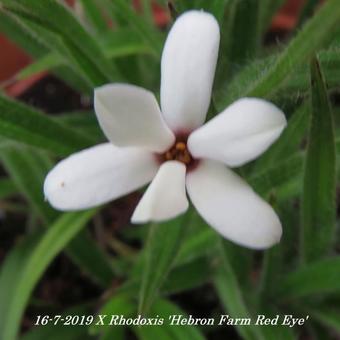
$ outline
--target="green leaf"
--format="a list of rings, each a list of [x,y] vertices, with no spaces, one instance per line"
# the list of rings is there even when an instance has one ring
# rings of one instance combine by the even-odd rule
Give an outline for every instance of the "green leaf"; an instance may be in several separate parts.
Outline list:
[[[307,19],[313,15],[319,5],[319,1],[317,0],[307,0],[302,10],[300,15],[298,25],[296,26],[300,27]]]
[[[102,287],[106,287],[110,285],[112,281],[115,276],[114,268],[111,264],[109,256],[101,249],[93,238],[85,231],[82,231],[71,241],[66,249],[66,253],[71,257],[72,261],[78,265],[93,281]]]
[[[104,18],[103,13],[102,13],[100,8],[96,2],[98,2],[95,0],[81,0],[80,3],[85,13],[86,17],[91,24],[95,31],[98,35],[106,31],[108,27],[108,23],[106,22],[106,18]]]
[[[0,178],[0,199],[4,199],[17,193],[18,190],[13,181],[7,178],[2,178],[4,177]]]
[[[245,302],[243,294],[236,275],[224,248],[223,244],[221,239],[220,243],[220,247],[219,251],[221,263],[217,266],[215,275],[213,280],[216,291],[224,309],[232,318],[251,318],[251,315]],[[246,326],[238,325],[237,324],[236,329],[242,338],[247,339],[264,339],[258,326],[251,324]]]
[[[41,237],[37,239],[36,244],[24,253],[25,257],[15,263],[17,267],[13,269],[13,262],[11,270],[14,276],[10,278],[7,270],[3,270],[0,276],[0,291],[8,293],[8,280],[12,286],[8,299],[5,300],[6,306],[2,300],[2,310],[6,311],[0,318],[0,335],[2,339],[11,340],[15,340],[19,327],[21,317],[28,302],[30,296],[36,284],[45,270],[54,258],[87,223],[97,210],[89,210],[89,211],[78,213],[71,213],[65,214],[52,225],[49,228]],[[15,255],[11,254],[9,260],[12,260],[18,251],[23,256],[21,248],[12,250]]]
[[[44,114],[37,111],[30,107],[0,95],[0,135],[36,147],[51,151],[57,155],[64,156],[79,150],[93,145],[93,140],[89,137],[71,129],[56,121]]]
[[[8,173],[16,186],[29,202],[34,210],[43,220],[46,224],[52,221],[58,216],[57,212],[50,207],[47,202],[44,201],[43,192],[43,179],[52,164],[48,157],[43,153],[25,147],[21,148],[17,145],[12,147],[0,148],[0,158],[5,169]]]
[[[187,318],[187,314],[176,305],[168,300],[160,299],[155,302],[150,311],[150,314],[155,317],[158,316],[161,318],[164,318],[164,324],[160,326],[157,326],[157,328],[163,328],[167,330],[167,333],[171,335],[173,339],[180,340],[184,340],[188,339],[193,340],[204,340],[205,338],[201,332],[199,331],[197,327],[190,325],[169,325],[169,316],[174,315],[181,315]]]
[[[269,27],[272,21],[273,17],[277,12],[284,4],[286,0],[263,0],[259,2],[258,21],[258,28],[261,35],[264,34]]]
[[[61,113],[54,117],[54,119],[61,122],[66,125],[75,130],[77,129],[81,130],[83,134],[86,134],[91,136],[96,144],[100,142],[107,140],[103,132],[99,126],[95,113],[92,111],[74,111],[67,113]]]
[[[210,279],[212,271],[210,263],[206,259],[201,257],[196,260],[186,264],[179,266],[175,267],[169,274],[161,289],[162,294],[169,295],[176,294],[182,292],[191,290],[199,287],[208,282]]]
[[[102,33],[100,37],[100,42],[106,57],[112,59],[114,58],[137,54],[150,54],[150,49],[140,38],[134,31],[126,29],[121,29],[113,32],[109,32],[109,34]],[[18,72],[15,77],[16,80],[22,80],[40,72],[57,69],[61,66],[66,65],[65,56],[61,56],[61,53],[54,50],[53,52],[47,53]],[[53,46],[50,42],[49,46]],[[55,43],[53,47],[56,47]]]
[[[340,271],[340,257],[334,257],[314,262],[306,265],[291,273],[284,275],[279,282],[278,282],[273,296],[283,300],[302,298],[307,296],[320,295],[340,291],[339,281]]]
[[[48,171],[52,167],[52,163],[45,153],[33,149],[17,146],[6,147],[0,148],[0,157],[7,172],[8,172],[16,186],[29,202],[37,214],[43,221],[45,225],[52,223],[58,215],[58,212],[52,209],[44,199],[43,194],[43,185],[44,179]],[[69,245],[66,250],[68,254],[75,263],[81,267],[84,272],[88,273],[93,280],[102,286],[106,286],[111,282],[113,275],[113,270],[108,260],[92,239],[85,233],[80,233]]]
[[[20,80],[25,79],[31,76],[41,72],[50,70],[63,64],[64,62],[62,58],[60,58],[58,54],[54,53],[48,53],[36,61],[30,64],[22,69],[16,74],[15,79]]]
[[[117,293],[109,299],[100,309],[97,314],[100,315],[108,315],[107,319],[109,319],[111,315],[122,315],[126,318],[134,316],[136,313],[136,305],[130,295],[123,293]],[[106,324],[102,325],[95,323],[91,324],[89,329],[91,334],[107,334],[109,331],[112,337],[113,335],[110,328],[115,328],[115,333],[120,328],[124,328],[117,325],[111,326]]]
[[[296,178],[300,180],[302,176],[303,172],[303,158],[302,153],[298,152],[293,155],[285,160],[268,167],[261,171],[258,171],[250,175],[247,179],[252,187],[262,196],[266,196],[283,186],[287,185],[287,183]]]
[[[335,202],[336,180],[336,164],[335,143],[334,126],[332,113],[328,98],[325,82],[317,59],[316,58],[311,61],[312,111],[311,124],[310,129],[305,166],[303,195],[302,200],[302,215],[301,256],[305,261],[309,261],[317,259],[329,253],[334,242],[336,207]]]
[[[97,75],[92,80],[94,85],[99,85],[116,79],[118,74],[112,63],[104,56],[103,52],[93,37],[88,33],[69,9],[69,8],[56,1],[50,0],[46,0],[42,2],[39,0],[1,0],[7,10],[11,11],[17,15],[43,27],[43,28],[61,36],[65,44],[69,49],[71,53],[75,53],[78,59],[82,59],[81,64],[86,64],[92,73]]]
[[[140,35],[131,29],[119,29],[102,36],[100,41],[104,51],[105,55],[109,58],[114,58],[137,54],[151,54],[152,50],[140,37]]]
[[[283,162],[288,158],[292,156],[292,154],[296,154],[296,150],[300,149],[301,143],[306,133],[309,120],[309,105],[301,105],[293,114],[291,118],[289,119],[287,127],[284,129],[279,139],[258,159],[256,161],[252,175],[254,175],[258,172],[265,171],[266,168],[274,166],[279,162]]]
[[[206,223],[196,211],[190,211],[191,216],[190,219],[190,223],[186,225],[185,229],[185,233],[175,260],[174,267],[181,266],[189,263],[205,256],[212,253],[216,253],[216,247],[218,244],[218,236],[216,232]]]
[[[134,30],[149,47],[157,58],[161,55],[161,53],[163,42],[163,34],[155,28],[155,26],[137,13],[133,9],[131,3],[124,0],[105,0],[107,7],[113,16],[120,22],[124,22],[125,26],[129,27]]]
[[[186,215],[178,218],[172,221],[160,224],[152,224],[150,227],[148,238],[145,251],[145,260],[143,263],[143,274],[139,300],[139,313],[145,315],[147,314],[159,290],[171,268],[178,250],[183,229],[186,223]]]
[[[23,29],[42,44],[53,53],[56,53],[59,57],[62,63],[67,63],[70,68],[89,86],[94,87],[103,84],[105,81],[88,59],[84,57],[82,53],[72,45],[68,45],[68,42],[57,32],[49,30],[43,25],[27,17],[14,14],[9,12],[10,15],[20,24]]]
[[[0,11],[0,31],[4,32],[6,36],[14,42],[23,49],[30,55],[36,59],[45,56],[49,51],[46,47],[41,41],[37,41],[36,37],[32,37],[32,32],[29,32],[23,28],[23,25],[13,16],[6,15]],[[76,89],[82,93],[91,94],[93,89],[89,87],[87,83],[69,67],[59,67],[53,72],[59,77],[72,87]]]
[[[301,308],[309,315],[315,320],[316,320],[322,325],[333,329],[337,332],[340,332],[340,312],[339,308],[332,307],[319,305],[320,306]]]
[[[0,11],[0,31],[5,34],[8,38],[23,48],[26,52],[35,57],[39,57],[43,55],[47,52],[45,47],[35,39],[28,33],[23,30],[18,24],[19,23],[12,18],[14,17],[9,16],[2,11]]]
[[[249,60],[255,56],[260,43],[260,40],[258,27],[258,15],[259,1],[253,0],[244,0],[242,1],[236,1],[236,5],[235,14],[233,18],[234,21],[231,34],[232,34],[229,49],[229,62],[238,66],[238,67],[247,60]]]
[[[34,248],[41,235],[41,234],[36,233],[27,236],[17,245],[8,253],[0,269],[0,302],[1,300],[0,309],[0,335],[2,339],[6,339],[3,335],[5,331],[5,327],[7,322],[8,313],[8,309],[12,302],[13,297],[16,292],[16,287],[20,281],[21,277],[21,269],[25,267],[26,262]],[[18,320],[17,324],[20,322]]]
[[[321,7],[317,14],[310,20],[306,24],[302,30],[298,34],[289,44],[285,50],[277,58],[273,58],[272,63],[268,63],[261,71],[261,74],[253,82],[243,82],[241,88],[241,83],[235,78],[235,87],[234,91],[229,91],[228,96],[228,86],[230,81],[226,82],[226,86],[223,86],[216,95],[215,101],[218,110],[222,111],[226,106],[239,97],[269,97],[273,95],[292,74],[296,68],[315,52],[328,39],[330,39],[340,19],[340,8],[338,4],[338,0],[329,0]]]

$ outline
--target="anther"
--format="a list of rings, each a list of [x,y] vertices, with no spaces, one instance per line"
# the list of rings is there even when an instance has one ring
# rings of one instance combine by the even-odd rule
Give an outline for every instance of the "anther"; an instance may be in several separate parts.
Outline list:
[[[171,148],[166,151],[162,154],[161,154],[156,158],[161,162],[163,162],[173,160],[181,162],[186,166],[188,171],[190,171],[194,168],[195,168],[198,163],[198,161],[191,156],[190,152],[187,147],[186,142],[181,139],[180,140],[175,142]]]
[[[177,142],[175,146],[176,150],[182,151],[186,150],[186,144],[182,142]]]

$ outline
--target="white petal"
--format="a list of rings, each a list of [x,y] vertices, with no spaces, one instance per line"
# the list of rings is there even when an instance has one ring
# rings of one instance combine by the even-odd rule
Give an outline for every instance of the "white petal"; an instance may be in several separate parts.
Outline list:
[[[197,158],[207,158],[220,161],[230,166],[240,166],[256,158],[266,150],[280,135],[287,123],[283,112],[271,103],[261,99],[253,98],[244,98],[235,102],[214,118],[203,126],[191,134],[188,140],[188,147],[192,154]]]
[[[183,132],[191,131],[204,123],[207,111],[210,103],[212,87],[218,53],[219,41],[219,27],[217,22],[212,15],[201,11],[189,11],[180,16],[176,21],[171,30],[166,41],[163,52],[161,66],[161,106],[164,117],[168,125],[175,132]]]
[[[116,146],[125,146],[142,147],[155,152],[163,152],[173,144],[175,138],[173,134],[166,125],[160,112],[158,104],[153,93],[142,88],[136,86],[125,84],[109,84],[95,89],[94,104],[95,110],[100,126],[109,140]]]
[[[185,190],[185,180],[186,168],[184,164],[176,161],[167,161],[169,162],[163,163],[158,172],[137,206],[131,220],[134,223],[143,223],[151,221],[163,221],[177,216],[187,210],[188,206]]]
[[[224,237],[231,240],[240,245],[256,249],[261,249],[269,247],[279,242],[282,232],[281,224],[277,216],[271,206],[261,198],[237,175],[220,163],[212,161],[204,161],[199,164],[198,168],[188,174],[186,179],[188,194],[193,204],[204,219]]]
[[[84,209],[102,204],[131,192],[151,181],[157,172],[158,165],[152,154],[144,150],[132,148],[119,148],[114,146],[110,143],[104,143],[74,154],[63,160],[59,163],[50,171],[45,180],[44,187],[45,196],[52,206],[60,210],[77,210]]]

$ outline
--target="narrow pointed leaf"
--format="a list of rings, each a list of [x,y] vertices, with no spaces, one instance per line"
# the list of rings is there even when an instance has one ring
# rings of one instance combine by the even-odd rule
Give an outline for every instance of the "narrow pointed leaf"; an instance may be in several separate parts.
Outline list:
[[[44,28],[60,35],[71,52],[73,51],[86,62],[93,71],[98,73],[98,84],[107,82],[117,77],[117,71],[105,56],[94,38],[87,32],[67,6],[58,1],[48,0],[42,2],[39,0],[1,0],[7,10],[9,10],[15,14],[42,26]]]
[[[245,302],[242,290],[240,286],[236,275],[224,248],[223,242],[221,239],[219,253],[221,262],[218,267],[214,279],[214,285],[225,312],[233,318],[250,318],[252,317]],[[261,328],[252,324],[245,326],[240,325],[236,326],[237,331],[243,339],[265,339],[261,333]]]
[[[27,252],[21,253],[21,248],[15,248],[13,252],[20,251],[21,257],[14,263],[18,266],[12,269],[15,276],[12,281],[13,286],[5,305],[2,304],[2,310],[7,310],[0,318],[0,338],[8,340],[15,340],[19,329],[20,320],[32,292],[36,284],[48,266],[55,257],[86,224],[96,211],[90,209],[89,211],[78,213],[71,213],[65,214],[59,219],[42,235],[36,239],[33,247]],[[10,278],[4,270],[0,276],[0,291],[5,291],[9,288],[3,286]],[[25,255],[24,260],[21,256]]]
[[[173,264],[179,248],[181,236],[186,220],[185,216],[181,216],[175,220],[160,224],[152,224],[150,227],[146,248],[145,258],[143,262],[143,273],[139,299],[139,313],[143,314],[147,314],[161,286],[164,282]]]
[[[60,214],[50,207],[48,203],[44,200],[43,191],[43,185],[44,179],[48,171],[52,168],[52,163],[45,153],[32,149],[16,145],[0,149],[0,158],[5,169],[12,179],[17,188],[27,200],[35,212],[42,220],[45,226],[51,224]],[[100,250],[95,242],[85,233],[79,233],[71,242],[67,247],[66,251],[73,261],[98,284],[105,286],[111,282],[113,275],[112,268],[104,253]]]
[[[172,339],[184,340],[188,339],[193,340],[204,340],[205,338],[196,326],[190,325],[168,325],[169,320],[169,316],[176,316],[181,315],[184,317],[188,317],[188,315],[176,305],[168,300],[162,299],[158,299],[154,304],[151,309],[150,314],[155,317],[158,316],[165,319],[164,325],[157,327],[161,328],[166,329],[169,334],[172,335]]]
[[[27,79],[25,78],[31,77],[31,76],[44,71],[47,71],[60,66],[64,63],[64,61],[58,54],[54,53],[48,53],[41,58],[25,67],[18,72],[15,77],[18,80]]]
[[[329,253],[334,242],[336,207],[335,202],[336,180],[336,166],[335,143],[334,126],[332,113],[328,98],[325,82],[320,67],[318,60],[314,58],[311,63],[311,94],[312,98],[311,107],[312,114],[311,121],[305,166],[303,195],[302,200],[302,225],[301,244],[302,256],[305,261],[309,261],[317,259]]]
[[[304,308],[302,309],[309,314],[311,317],[322,325],[333,329],[337,332],[339,333],[340,331],[340,309],[335,307],[329,306],[315,306],[314,308],[310,307]]]
[[[23,143],[50,151],[57,155],[64,156],[92,145],[94,141],[89,137],[73,130],[59,122],[57,122],[48,116],[28,106],[8,98],[0,95],[0,135],[14,140]]]
[[[80,3],[85,13],[86,17],[86,18],[91,24],[91,25],[95,31],[98,35],[107,30],[108,26],[108,22],[106,22],[106,18],[102,15],[105,13],[102,13],[100,8],[94,0],[81,0]]]
[[[18,191],[18,190],[13,181],[8,178],[6,178],[2,177],[0,180],[0,199],[4,199],[17,193]]]
[[[285,275],[277,286],[274,294],[272,295],[283,300],[301,298],[309,296],[315,296],[328,293],[339,292],[340,290],[339,282],[340,272],[340,257],[333,257],[308,264],[287,275]]]
[[[289,44],[285,50],[276,58],[272,58],[271,63],[264,64],[258,76],[253,81],[240,83],[236,77],[234,83],[236,87],[228,92],[229,79],[221,88],[216,96],[216,107],[221,111],[230,103],[240,97],[269,97],[273,95],[293,73],[296,68],[301,64],[323,45],[322,44],[331,39],[332,33],[336,31],[337,25],[340,19],[340,9],[338,0],[329,0],[323,5],[315,16],[307,22],[303,28]]]
[[[310,109],[309,105],[303,105],[297,109],[289,120],[287,127],[283,131],[279,138],[256,162],[254,170],[252,171],[253,173],[260,172],[266,169],[267,167],[275,165],[279,162],[281,162],[292,156],[292,154],[297,152],[300,148],[301,143],[306,134],[309,118]]]

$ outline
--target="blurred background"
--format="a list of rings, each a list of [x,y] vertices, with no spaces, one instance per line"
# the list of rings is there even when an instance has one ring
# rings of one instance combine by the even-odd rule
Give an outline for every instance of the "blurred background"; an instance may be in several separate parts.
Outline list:
[[[54,154],[38,140],[26,135],[27,131],[14,128],[1,120],[3,112],[13,112],[26,127],[25,109],[42,112],[63,125],[81,132],[97,142],[104,139],[93,114],[92,95],[93,83],[68,60],[59,59],[63,52],[53,40],[59,33],[63,42],[68,40],[56,29],[45,32],[30,17],[6,0],[0,2],[0,88],[5,102],[0,103],[0,157],[1,162],[0,193],[0,340],[80,339],[251,339],[340,339],[340,270],[338,233],[334,236],[331,251],[312,267],[298,264],[301,205],[304,189],[304,166],[310,138],[308,129],[311,97],[309,62],[311,53],[322,51],[318,56],[328,89],[327,95],[335,114],[339,111],[340,59],[339,28],[321,34],[324,22],[317,21],[310,27],[304,24],[316,17],[321,8],[336,1],[296,0],[238,0],[201,1],[102,0],[64,1],[72,14],[102,48],[105,59],[115,64],[120,74],[113,80],[134,83],[159,92],[159,65],[161,50],[168,30],[177,15],[191,8],[203,8],[209,11],[215,10],[222,28],[222,42],[215,87],[214,103],[218,109],[240,93],[244,84],[258,81],[279,53],[284,54],[291,41],[305,41],[303,34],[309,37],[308,44],[295,44],[291,56],[293,65],[299,57],[296,68],[286,63],[292,78],[270,98],[286,112],[292,123],[280,146],[264,155],[258,162],[240,169],[240,173],[250,179],[256,190],[278,210],[286,225],[283,244],[263,253],[248,250],[223,241],[224,254],[229,262],[220,270],[223,257],[219,258],[215,251],[219,243],[214,233],[195,213],[177,261],[160,286],[156,302],[149,315],[189,314],[199,317],[217,317],[223,313],[238,317],[256,316],[261,313],[271,316],[289,314],[312,318],[305,326],[290,329],[286,327],[268,328],[262,332],[251,327],[185,327],[177,329],[143,330],[127,327],[108,328],[75,326],[36,325],[38,315],[77,315],[114,314],[135,315],[141,283],[139,279],[145,269],[141,264],[149,226],[131,226],[128,221],[142,193],[136,192],[109,204],[88,217],[62,216],[47,205],[42,198],[42,185],[45,175],[55,162],[70,153],[71,148]],[[88,225],[71,242],[71,236],[40,266],[39,262],[59,232],[76,223]],[[338,204],[335,196],[326,202],[338,214]],[[51,225],[59,228],[55,235],[47,235]],[[224,100],[220,97],[226,87],[231,96]],[[333,191],[339,193],[334,169]],[[12,99],[25,105],[11,107]],[[36,254],[29,267],[24,261]],[[313,197],[323,196],[323,187]],[[332,172],[321,168],[327,178]],[[334,113],[336,136],[338,119]],[[78,150],[82,144],[75,142],[74,149]],[[41,245],[45,235],[51,238]],[[316,163],[323,159],[316,154]],[[213,117],[217,108],[208,113]],[[302,268],[305,272],[294,272]]]

